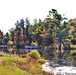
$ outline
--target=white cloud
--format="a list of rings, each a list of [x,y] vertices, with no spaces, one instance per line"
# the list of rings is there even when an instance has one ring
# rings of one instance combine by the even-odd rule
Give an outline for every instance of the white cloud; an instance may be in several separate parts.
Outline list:
[[[5,31],[3,32],[7,32],[9,28],[16,26],[14,25],[16,21],[16,20],[20,20],[22,18],[26,19],[24,18],[29,17],[30,20],[33,20],[35,18],[40,18],[44,19],[48,14],[48,11],[52,9],[53,8],[58,10],[61,14],[65,14],[68,18],[75,18],[76,17],[75,13],[76,15],[75,5],[76,7],[75,2],[75,0],[0,0],[0,30]]]

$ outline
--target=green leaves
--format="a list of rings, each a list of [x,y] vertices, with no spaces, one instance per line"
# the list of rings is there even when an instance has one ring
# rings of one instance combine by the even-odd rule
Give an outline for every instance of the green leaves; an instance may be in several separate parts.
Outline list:
[[[36,50],[32,50],[28,53],[26,54],[28,55],[34,59],[39,59],[40,57],[40,55],[38,51]]]

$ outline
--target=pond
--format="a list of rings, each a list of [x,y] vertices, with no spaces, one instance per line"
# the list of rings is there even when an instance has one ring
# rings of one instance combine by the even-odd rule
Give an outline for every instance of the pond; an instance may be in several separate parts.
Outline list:
[[[42,70],[46,71],[47,72],[51,72],[55,74],[68,75],[76,75],[76,67],[68,66],[60,66],[57,64],[52,64],[57,66],[53,66],[51,65],[50,67],[50,63],[47,61],[46,63],[42,65]]]

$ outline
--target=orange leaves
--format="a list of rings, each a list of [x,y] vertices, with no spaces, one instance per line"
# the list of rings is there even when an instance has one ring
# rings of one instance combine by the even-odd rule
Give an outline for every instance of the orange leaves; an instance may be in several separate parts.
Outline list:
[[[33,40],[33,45],[36,46],[38,46],[38,42],[35,40],[34,42]]]
[[[46,34],[40,34],[41,37],[45,38],[46,36]]]

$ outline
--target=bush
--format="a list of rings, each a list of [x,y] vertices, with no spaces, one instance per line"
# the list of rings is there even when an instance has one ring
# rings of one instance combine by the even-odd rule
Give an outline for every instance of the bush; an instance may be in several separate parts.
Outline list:
[[[5,54],[0,54],[0,57],[3,57],[4,55]]]
[[[32,58],[37,59],[41,58],[40,57],[40,55],[38,51],[36,50],[32,50],[28,53],[26,54]]]
[[[38,63],[43,64],[47,61],[46,60],[42,58],[38,60]]]
[[[26,54],[22,54],[21,56],[22,58],[26,58]]]

